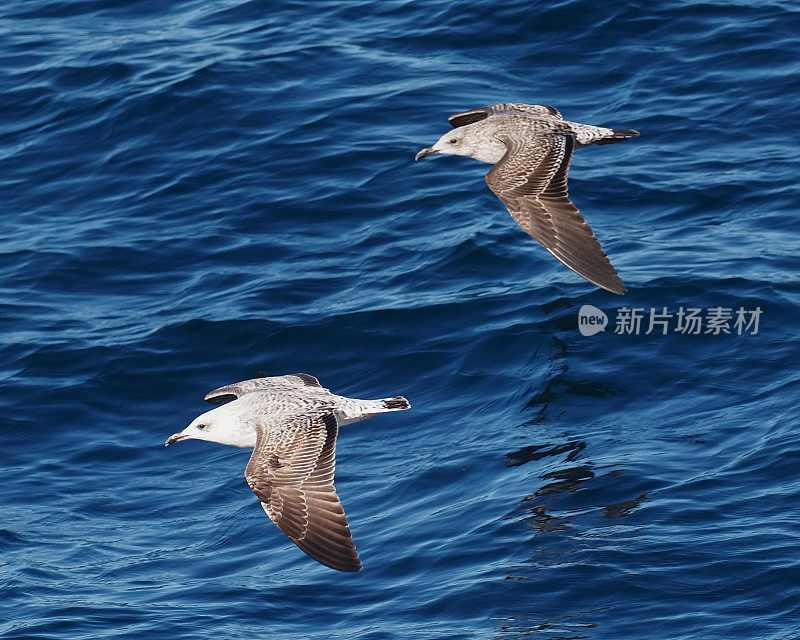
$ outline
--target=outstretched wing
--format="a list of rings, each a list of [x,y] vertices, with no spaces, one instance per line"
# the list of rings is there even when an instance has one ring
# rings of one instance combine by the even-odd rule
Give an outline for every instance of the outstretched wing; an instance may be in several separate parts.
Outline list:
[[[574,143],[572,135],[550,135],[526,141],[506,136],[500,137],[508,148],[506,154],[485,177],[488,186],[506,206],[514,219],[525,231],[567,267],[594,284],[617,294],[623,294],[626,290],[624,284],[611,264],[595,235],[578,210],[568,198],[567,179]]]
[[[294,386],[302,387],[307,386],[324,389],[315,377],[304,373],[296,373],[282,376],[264,377],[246,380],[218,388],[208,393],[205,397],[205,401],[214,404],[222,404],[233,400],[247,393],[279,387]]]
[[[280,425],[266,425],[258,429],[256,446],[244,473],[248,484],[261,501],[262,506],[272,522],[309,556],[326,566],[343,571],[359,571],[361,566],[342,506],[333,484],[335,464],[335,449],[338,425],[332,413],[314,417],[299,416],[281,421]]]
[[[454,128],[477,122],[497,113],[520,112],[543,116],[553,117],[558,119],[562,118],[558,110],[553,107],[545,105],[531,105],[519,103],[501,103],[454,114],[447,119]]]

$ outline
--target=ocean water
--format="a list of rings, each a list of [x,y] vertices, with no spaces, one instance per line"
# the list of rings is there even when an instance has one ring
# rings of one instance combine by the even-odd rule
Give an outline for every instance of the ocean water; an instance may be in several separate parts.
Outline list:
[[[284,1],[6,0],[0,9],[0,305],[0,637],[11,639],[501,639],[800,639],[800,365],[800,236],[798,232],[800,9],[795,2],[418,1]],[[360,397],[407,396],[413,408],[341,428],[336,481],[365,569],[357,574],[338,573],[311,561],[268,521],[242,477],[249,452],[196,441],[164,449],[163,441],[203,411],[206,391],[259,373],[309,372],[338,393]],[[516,227],[482,180],[488,166],[453,156],[413,162],[414,153],[444,134],[451,113],[504,100],[556,105],[568,120],[641,130],[639,139],[575,152],[569,190],[630,289],[624,298],[599,290],[564,268]],[[587,304],[607,314],[605,331],[582,336],[578,312]],[[700,309],[701,333],[675,330],[688,309]],[[714,331],[711,317],[728,314],[727,333]],[[627,308],[642,316],[640,329],[625,322]],[[738,309],[760,325],[736,325]]]

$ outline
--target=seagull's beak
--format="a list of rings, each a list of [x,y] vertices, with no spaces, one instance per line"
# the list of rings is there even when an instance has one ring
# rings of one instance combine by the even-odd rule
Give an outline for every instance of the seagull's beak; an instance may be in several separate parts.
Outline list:
[[[189,437],[189,435],[182,433],[177,433],[170,436],[165,442],[165,446],[169,446],[169,445]]]
[[[425,157],[432,155],[438,154],[440,152],[431,147],[427,147],[429,148],[424,148],[417,153],[415,157],[415,162]]]

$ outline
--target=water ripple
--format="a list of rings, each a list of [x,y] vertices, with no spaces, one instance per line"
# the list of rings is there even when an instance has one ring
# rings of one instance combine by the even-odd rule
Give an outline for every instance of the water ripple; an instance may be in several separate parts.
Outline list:
[[[320,638],[378,640],[448,638],[638,638],[789,638],[797,635],[796,483],[800,443],[796,432],[798,275],[796,105],[800,11],[790,2],[627,3],[611,6],[564,0],[538,7],[522,2],[278,2],[239,0],[178,2],[11,0],[0,11],[4,66],[0,79],[0,191],[5,207],[0,237],[3,479],[0,578],[0,635],[6,638]],[[337,392],[364,397],[406,394],[414,410],[341,429],[336,482],[366,569],[359,575],[341,576],[304,558],[267,520],[242,477],[248,453],[194,442],[165,452],[162,442],[201,411],[206,390],[262,372],[309,371]],[[555,104],[568,119],[641,129],[642,137],[628,144],[580,150],[573,160],[569,189],[631,289],[624,299],[591,288],[522,234],[482,181],[487,167],[452,157],[413,164],[413,153],[442,135],[449,113],[502,100]],[[763,309],[758,335],[579,335],[576,312],[586,303],[613,315],[619,307]]]

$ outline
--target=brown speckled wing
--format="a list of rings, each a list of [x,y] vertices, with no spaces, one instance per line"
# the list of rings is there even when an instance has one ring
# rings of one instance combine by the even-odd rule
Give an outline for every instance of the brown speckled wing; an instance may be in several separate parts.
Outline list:
[[[607,257],[592,230],[568,197],[567,179],[574,143],[571,135],[550,135],[527,141],[505,136],[500,137],[508,148],[507,153],[486,176],[488,186],[506,206],[517,223],[555,257],[574,272],[596,285],[617,294],[625,294],[625,286]]]
[[[216,405],[228,402],[250,392],[290,386],[302,387],[306,386],[324,388],[315,377],[304,373],[298,373],[281,376],[263,377],[243,381],[221,387],[209,392],[205,397],[205,401]]]
[[[283,420],[280,425],[266,426],[259,429],[256,445],[245,472],[248,484],[261,501],[263,508],[272,521],[304,552],[322,564],[341,571],[360,571],[361,565],[342,506],[333,484],[335,464],[335,449],[338,426],[332,413],[314,417],[301,416]]]
[[[494,113],[521,112],[542,116],[548,116],[561,119],[561,115],[558,110],[553,107],[545,105],[531,105],[519,103],[499,103],[501,104],[492,105],[454,114],[448,118],[449,123],[455,128],[473,123],[485,119]]]
[[[520,103],[501,103],[492,107],[497,111],[515,111],[528,113],[541,116],[550,116],[561,119],[562,117],[559,111],[554,107],[546,105],[532,105]]]

